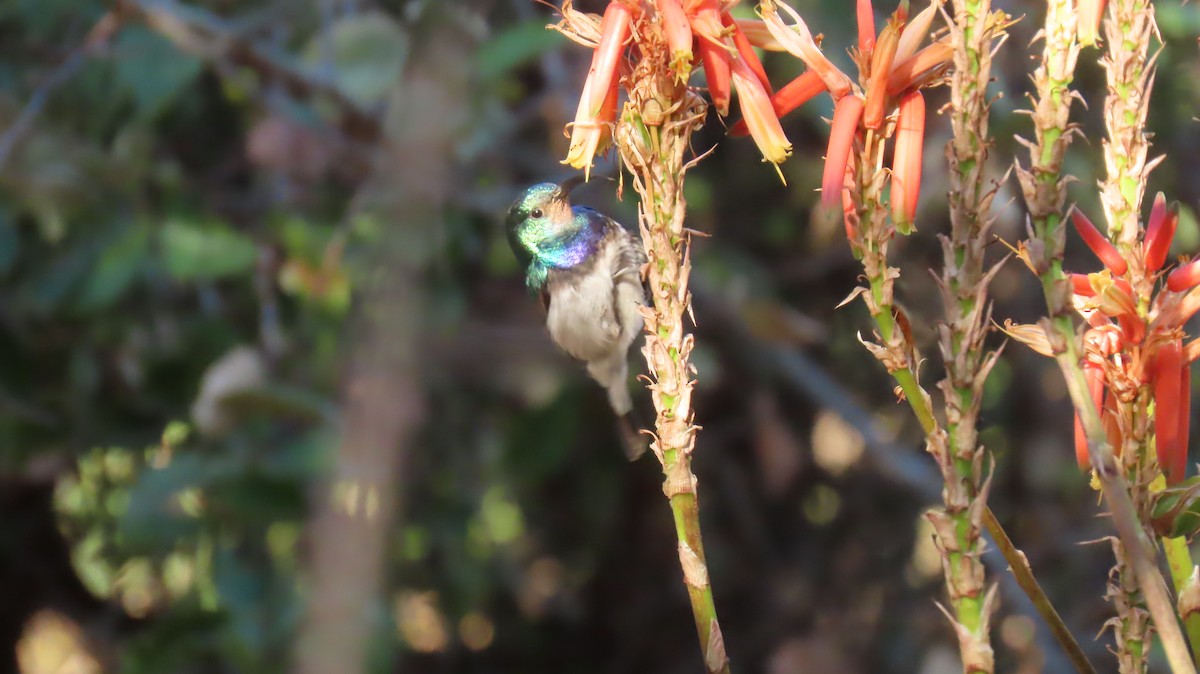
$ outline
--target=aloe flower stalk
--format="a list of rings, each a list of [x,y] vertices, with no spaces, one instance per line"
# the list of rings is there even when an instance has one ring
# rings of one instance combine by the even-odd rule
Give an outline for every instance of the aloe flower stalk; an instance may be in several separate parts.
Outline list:
[[[1194,671],[1154,561],[1154,551],[1144,529],[1147,494],[1130,491],[1130,486],[1150,483],[1133,476],[1127,483],[1125,462],[1145,454],[1135,435],[1145,436],[1145,419],[1132,424],[1122,415],[1117,395],[1103,392],[1113,383],[1104,362],[1128,361],[1123,346],[1131,346],[1149,303],[1152,282],[1144,269],[1160,263],[1167,223],[1160,222],[1142,250],[1134,251],[1140,230],[1136,222],[1137,208],[1117,200],[1123,220],[1112,229],[1125,231],[1127,239],[1111,244],[1081,215],[1073,218],[1083,238],[1106,265],[1109,279],[1096,275],[1069,277],[1063,270],[1065,181],[1062,175],[1063,156],[1077,128],[1069,122],[1072,80],[1081,42],[1092,44],[1103,3],[1086,0],[1049,0],[1047,7],[1042,61],[1034,75],[1034,141],[1028,141],[1030,165],[1017,171],[1030,212],[1030,241],[1017,252],[1041,280],[1050,316],[1040,324],[1037,349],[1055,357],[1065,377],[1076,409],[1076,455],[1095,471],[1120,539],[1114,539],[1115,565],[1109,594],[1119,615],[1114,621],[1121,671],[1141,671],[1144,666],[1146,609],[1150,609],[1174,671]],[[1145,68],[1149,34],[1145,27],[1153,24],[1145,2],[1125,2],[1116,12],[1125,18],[1109,23],[1109,93],[1105,117],[1111,136],[1116,121],[1125,124],[1106,145],[1106,151],[1115,143],[1131,150],[1128,162],[1112,154],[1105,163],[1121,166],[1105,180],[1105,211],[1110,211],[1108,195],[1124,192],[1139,204],[1145,180],[1143,117],[1149,94]],[[1163,541],[1177,589],[1186,581],[1192,564],[1183,541],[1168,538]],[[1071,318],[1074,306],[1083,310],[1089,330],[1080,337]],[[1115,319],[1103,313],[1102,305],[1112,312],[1123,313],[1126,294],[1138,315]],[[1194,649],[1200,642],[1200,622],[1188,620]],[[1112,99],[1134,90],[1126,102]],[[1122,115],[1108,112],[1113,105],[1122,109]]]
[[[940,282],[946,319],[939,329],[939,345],[946,367],[946,378],[938,384],[944,399],[946,423],[943,446],[935,453],[946,485],[943,511],[930,513],[940,549],[944,549],[946,578],[965,672],[994,672],[994,659],[989,633],[994,593],[984,587],[982,520],[990,484],[987,453],[978,441],[977,423],[986,379],[1000,353],[987,350],[983,344],[991,323],[987,287],[1000,265],[985,268],[984,255],[992,222],[989,212],[996,187],[984,180],[989,152],[989,96],[986,89],[991,75],[991,56],[1003,40],[1008,20],[1002,12],[992,13],[990,0],[954,0],[954,19],[950,27],[954,66],[950,74],[950,119],[953,134],[946,151],[949,164],[951,235],[942,237],[944,260]]]
[[[1193,275],[1191,262],[1172,271],[1159,291],[1143,302],[1131,280],[1138,274],[1158,275],[1175,229],[1176,207],[1167,207],[1163,195],[1157,196],[1148,227],[1135,227],[1145,234],[1133,249],[1138,252],[1131,265],[1079,210],[1072,211],[1071,219],[1082,239],[1105,266],[1100,272],[1066,275],[1060,282],[1070,289],[1071,303],[1088,324],[1082,335],[1081,361],[1066,372],[1080,370],[1086,391],[1086,404],[1077,407],[1074,423],[1076,457],[1083,469],[1096,467],[1096,433],[1103,433],[1103,440],[1133,484],[1148,484],[1156,480],[1167,486],[1178,484],[1185,477],[1190,403],[1190,363],[1200,356],[1200,348],[1191,353],[1184,346],[1184,326],[1200,309],[1200,276]],[[1149,622],[1143,584],[1133,567],[1125,544],[1117,539],[1114,543],[1116,560],[1108,592],[1118,613],[1113,622],[1121,672],[1145,671]],[[1075,342],[1073,327],[1070,338],[1058,340],[1060,352],[1051,344],[1058,321],[1051,321],[1049,333],[1043,327],[1006,324],[1005,332],[1039,352],[1064,361],[1065,345]],[[1171,561],[1177,591],[1182,591],[1192,565],[1184,539],[1165,538],[1163,544]],[[1152,495],[1134,493],[1128,507],[1152,503]],[[1187,617],[1188,633],[1200,637],[1200,621],[1193,615]],[[1134,477],[1153,469],[1161,472],[1161,478]],[[1089,412],[1099,415],[1091,431],[1085,420]],[[1153,431],[1153,453],[1147,454],[1147,435]],[[1168,631],[1178,627],[1172,617],[1164,631]],[[1144,411],[1152,403],[1154,414],[1149,419]],[[1149,520],[1149,504],[1140,515]]]
[[[874,36],[874,16],[869,2],[857,3],[857,16],[864,17],[854,58],[860,68],[857,87],[822,55],[801,16],[779,1],[761,2],[763,20],[778,44],[808,65],[806,73],[772,97],[776,114],[781,116],[825,90],[836,101],[822,179],[822,209],[834,209],[839,203],[850,247],[862,264],[867,284],[847,298],[862,297],[878,328],[873,341],[863,343],[897,380],[899,397],[908,402],[927,437],[928,449],[947,470],[946,502],[969,520],[968,536],[978,542],[980,526],[992,531],[1013,571],[1058,638],[1078,651],[1069,633],[1039,587],[1024,557],[1017,551],[976,490],[965,489],[954,471],[949,439],[932,412],[931,398],[916,378],[919,359],[907,330],[908,319],[893,301],[893,284],[900,271],[888,265],[888,246],[894,235],[912,232],[919,193],[926,116],[921,89],[938,82],[948,70],[955,51],[948,37],[922,47],[942,3],[935,1],[908,21],[906,5],[891,16],[881,35]],[[943,528],[948,543],[942,547],[945,570],[956,613],[960,605],[973,606],[976,614],[986,616],[992,595],[974,590],[982,587],[982,567],[978,565],[978,543],[965,548]],[[986,621],[975,618],[955,625],[971,625],[959,631],[969,671],[991,671],[992,655],[986,640]],[[1003,30],[1007,18],[998,13],[988,17],[988,36]],[[895,137],[895,153],[890,172],[883,165],[887,140]],[[985,373],[992,356],[977,368]],[[971,503],[964,512],[958,506],[963,502]],[[972,468],[976,475],[982,467],[978,462]]]
[[[727,674],[731,669],[714,603],[700,527],[697,479],[690,469],[697,431],[691,400],[696,375],[689,358],[695,341],[684,323],[692,308],[688,282],[691,269],[689,230],[685,229],[686,205],[683,194],[691,134],[702,125],[709,105],[687,82],[695,50],[704,66],[714,106],[722,113],[728,108],[732,86],[750,131],[768,161],[781,163],[791,151],[770,101],[770,85],[752,47],[755,38],[742,33],[739,24],[720,12],[735,3],[712,0],[659,0],[641,3],[612,0],[598,29],[594,17],[574,11],[566,1],[558,29],[576,41],[597,49],[582,98],[589,98],[594,83],[620,82],[627,98],[620,111],[603,117],[605,124],[616,129],[611,135],[639,198],[639,222],[642,243],[648,259],[643,271],[652,305],[643,309],[646,342],[643,348],[656,415],[650,446],[664,470],[663,488],[675,521],[679,559],[705,664],[709,674]],[[592,163],[593,153],[579,153],[580,167]],[[616,59],[610,58],[609,45],[619,45]],[[610,13],[630,19],[609,22]],[[580,110],[589,113],[593,109],[581,101]]]
[[[1168,486],[1183,480],[1187,455],[1183,381],[1189,365],[1182,341],[1184,325],[1200,308],[1200,294],[1191,294],[1200,283],[1200,278],[1191,273],[1192,262],[1168,273],[1166,287],[1149,301],[1149,311],[1143,316],[1131,280],[1131,266],[1080,210],[1072,209],[1071,220],[1085,243],[1106,267],[1101,272],[1069,275],[1073,304],[1089,325],[1083,336],[1083,368],[1093,403],[1110,431],[1107,436],[1120,457],[1131,443],[1125,437],[1134,427],[1120,415],[1125,415],[1131,398],[1145,386],[1155,405],[1154,427],[1156,458]],[[1152,275],[1162,267],[1177,221],[1177,206],[1166,207],[1164,195],[1158,195],[1146,229],[1139,266]],[[1009,335],[1050,356],[1042,334],[1008,324]],[[1087,438],[1077,412],[1076,419],[1076,447],[1081,467],[1090,468]],[[1105,397],[1107,390],[1123,399]],[[1129,450],[1137,452],[1136,442]],[[1126,464],[1137,466],[1136,460]]]
[[[1150,38],[1156,31],[1151,0],[1114,0],[1108,4],[1108,13],[1104,23],[1106,52],[1102,60],[1108,84],[1104,107],[1106,138],[1104,145],[1106,176],[1101,182],[1101,199],[1112,240],[1129,263],[1128,279],[1140,309],[1144,312],[1153,293],[1155,271],[1145,268],[1143,231],[1139,224],[1141,203],[1152,164],[1147,163],[1149,145],[1145,125],[1153,78]],[[1155,450],[1150,450],[1149,436],[1156,428],[1147,417],[1147,404],[1155,395],[1154,386],[1143,383],[1129,399],[1131,403],[1118,409],[1129,437],[1122,438],[1126,451],[1121,458],[1129,485],[1131,500],[1142,524],[1149,520],[1150,484],[1156,471],[1171,467],[1155,461],[1157,453],[1173,451],[1156,439]],[[1131,547],[1130,541],[1122,540],[1130,565],[1117,562],[1116,572],[1133,576],[1141,592],[1135,598],[1142,601],[1153,617],[1153,621],[1174,671],[1195,671],[1173,610],[1175,606],[1163,593],[1152,546]],[[1090,12],[1079,18],[1082,24],[1103,16],[1104,3],[1086,0],[1080,8]],[[1140,624],[1119,613],[1121,631],[1129,626],[1132,636],[1146,638]],[[1143,666],[1144,660],[1136,663],[1136,649],[1127,654],[1132,667]],[[1158,404],[1169,408],[1178,406],[1178,400],[1164,400]],[[1167,545],[1168,553],[1179,554],[1181,545]],[[1151,339],[1159,331],[1151,330],[1145,349],[1154,348]],[[1164,473],[1168,480],[1182,476]]]

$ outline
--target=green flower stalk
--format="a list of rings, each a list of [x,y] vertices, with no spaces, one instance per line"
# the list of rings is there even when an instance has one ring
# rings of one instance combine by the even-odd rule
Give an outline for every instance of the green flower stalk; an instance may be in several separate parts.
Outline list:
[[[941,237],[945,261],[940,281],[945,311],[945,322],[939,326],[939,343],[948,375],[938,386],[943,391],[946,419],[945,446],[935,453],[944,478],[944,510],[930,514],[944,559],[944,566],[965,672],[993,672],[994,664],[988,629],[994,593],[984,590],[981,529],[990,481],[990,468],[985,449],[978,444],[977,425],[984,383],[999,354],[983,347],[991,319],[986,287],[1000,266],[985,271],[984,256],[991,221],[989,210],[996,188],[986,186],[984,173],[988,156],[989,101],[987,91],[993,50],[1004,38],[1007,19],[1002,13],[991,14],[990,0],[954,0],[954,20],[950,27],[955,64],[950,76],[952,137],[946,153],[949,161],[951,234]]]
[[[1073,72],[1080,48],[1077,35],[1090,34],[1092,21],[1087,13],[1074,0],[1049,0],[1042,61],[1034,75],[1034,141],[1025,143],[1030,151],[1030,167],[1016,169],[1030,213],[1030,241],[1017,253],[1041,279],[1049,314],[1037,329],[1030,325],[1033,342],[1012,334],[1058,360],[1076,409],[1080,458],[1091,463],[1119,535],[1113,540],[1115,563],[1107,593],[1118,613],[1112,622],[1121,672],[1145,671],[1150,615],[1159,632],[1174,672],[1194,671],[1145,528],[1148,516],[1150,474],[1144,475],[1148,422],[1145,409],[1123,426],[1121,462],[1108,438],[1083,362],[1082,338],[1073,321],[1072,286],[1063,270],[1065,182],[1061,172],[1065,152],[1076,130],[1069,120]],[[1109,91],[1104,110],[1109,137],[1104,146],[1109,174],[1101,184],[1112,237],[1122,253],[1105,265],[1128,266],[1131,295],[1147,299],[1137,307],[1143,317],[1153,290],[1153,280],[1144,273],[1138,216],[1147,170],[1144,122],[1150,82],[1146,55],[1154,21],[1146,1],[1124,0],[1115,3],[1107,25]],[[1134,410],[1149,399],[1136,392],[1120,409]],[[1168,540],[1174,566],[1181,566],[1178,545]],[[1096,233],[1101,242],[1088,242],[1095,249],[1108,244]],[[1177,582],[1186,582],[1185,574],[1179,572]]]
[[[967,671],[993,671],[993,658],[987,623],[995,595],[984,588],[981,530],[990,530],[1020,584],[1082,672],[1091,668],[1039,586],[1030,568],[986,505],[985,455],[974,438],[983,380],[995,361],[995,354],[979,355],[987,324],[986,275],[982,265],[987,208],[992,196],[982,183],[987,118],[985,92],[991,48],[1001,38],[1008,20],[1003,13],[990,14],[986,5],[970,5],[971,17],[982,22],[918,50],[942,6],[936,0],[910,18],[904,4],[876,36],[870,2],[858,1],[859,43],[851,53],[858,65],[858,86],[826,60],[809,36],[800,16],[781,2],[762,2],[765,24],[785,48],[809,65],[804,77],[819,75],[836,102],[822,184],[822,205],[831,216],[840,198],[840,212],[852,252],[861,262],[866,283],[846,300],[861,296],[877,328],[872,340],[862,342],[896,380],[898,395],[910,405],[927,438],[927,448],[943,470],[945,508],[932,514],[954,611],[953,617]],[[946,293],[947,315],[943,348],[952,376],[944,385],[949,433],[935,417],[931,398],[918,379],[920,357],[909,333],[907,316],[894,302],[894,283],[901,271],[889,265],[888,252],[893,237],[913,232],[920,184],[926,110],[920,89],[937,82],[952,64],[958,44],[968,44],[963,35],[971,36],[974,51],[959,57],[968,76],[956,77],[962,114],[957,168],[964,188],[956,190],[958,210],[954,235],[945,239],[947,264],[942,278]],[[891,168],[884,167],[888,140],[895,142]],[[814,87],[803,100],[821,91]]]
[[[663,467],[665,493],[673,515],[683,579],[688,592],[706,670],[712,674],[729,673],[730,666],[716,613],[701,534],[696,477],[690,469],[697,431],[691,402],[695,371],[689,359],[695,341],[684,325],[691,312],[690,276],[690,232],[685,227],[686,204],[683,194],[691,134],[703,124],[709,105],[687,83],[691,46],[706,39],[717,43],[726,38],[718,3],[710,0],[681,5],[678,0],[659,0],[653,3],[610,1],[602,19],[575,11],[567,1],[562,8],[563,22],[556,28],[576,41],[596,48],[572,132],[572,143],[567,162],[586,171],[596,153],[610,143],[614,144],[638,194],[640,235],[647,261],[643,271],[651,303],[642,309],[646,339],[644,349],[656,417],[650,446]],[[723,51],[708,54],[705,66],[712,81],[731,81],[743,110],[761,111],[752,127],[768,161],[782,161],[786,154],[782,133],[770,132],[778,124],[756,71],[762,69],[748,48],[735,58]],[[716,109],[728,111],[730,89],[713,92]],[[622,88],[628,99],[618,113],[618,94]]]
[[[628,100],[617,125],[616,144],[639,198],[639,223],[648,263],[646,274],[652,305],[644,310],[646,341],[643,351],[652,381],[649,386],[657,414],[651,448],[662,464],[665,479],[663,488],[674,516],[680,560],[708,672],[729,672],[729,664],[715,609],[700,530],[696,479],[690,468],[697,430],[691,400],[695,374],[689,359],[695,339],[685,329],[684,318],[692,310],[688,280],[690,273],[690,233],[683,227],[686,210],[683,189],[690,135],[703,121],[707,105],[700,96],[669,76],[670,51],[658,32],[643,29],[638,47],[642,57],[633,70]]]
[[[1076,96],[1071,88],[1080,48],[1077,38],[1077,16],[1073,0],[1048,0],[1042,36],[1043,44],[1041,59],[1033,75],[1032,112],[1034,139],[1030,141],[1018,138],[1029,150],[1030,160],[1028,169],[1017,164],[1015,169],[1029,214],[1031,230],[1029,248],[1023,254],[1024,258],[1037,260],[1036,266],[1046,270],[1042,277],[1053,320],[1063,321],[1072,332],[1070,293],[1056,293],[1058,279],[1063,278],[1062,263],[1065,241],[1062,219],[1066,198],[1066,181],[1062,173],[1065,154],[1078,128],[1070,122],[1071,104]],[[1079,671],[1091,671],[1091,665],[1077,643],[1068,636],[1068,653]]]

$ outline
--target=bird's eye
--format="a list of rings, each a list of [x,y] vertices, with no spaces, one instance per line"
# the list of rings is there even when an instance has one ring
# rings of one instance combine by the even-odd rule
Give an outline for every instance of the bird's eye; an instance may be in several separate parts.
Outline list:
[[[543,212],[541,208],[536,208],[532,210],[531,215],[534,218],[539,218],[543,217]]]

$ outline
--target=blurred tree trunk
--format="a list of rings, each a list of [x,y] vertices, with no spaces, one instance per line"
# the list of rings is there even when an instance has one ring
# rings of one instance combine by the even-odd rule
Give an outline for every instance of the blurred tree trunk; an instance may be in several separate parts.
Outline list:
[[[395,528],[403,491],[405,458],[412,450],[423,415],[421,366],[427,309],[422,277],[439,236],[444,204],[452,186],[452,149],[466,115],[471,51],[463,47],[470,42],[450,26],[448,9],[431,3],[414,40],[411,64],[393,92],[373,176],[354,199],[360,213],[348,216],[372,218],[379,227],[356,319],[349,338],[352,351],[343,407],[343,434],[330,479],[318,492],[311,530],[311,589],[308,618],[298,638],[294,671],[300,674],[355,674],[365,671],[369,641],[383,622],[374,617],[391,604],[383,576],[388,541]]]

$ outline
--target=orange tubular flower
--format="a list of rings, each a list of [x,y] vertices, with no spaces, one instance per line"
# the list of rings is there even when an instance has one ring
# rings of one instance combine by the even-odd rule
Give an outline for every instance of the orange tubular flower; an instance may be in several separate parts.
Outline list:
[[[1180,423],[1183,371],[1187,366],[1182,359],[1182,340],[1176,339],[1159,348],[1152,374],[1155,400],[1155,432],[1156,452],[1160,467],[1169,485],[1182,480],[1186,470],[1186,440],[1179,435]]]
[[[593,57],[574,121],[568,125],[571,143],[564,163],[583,170],[587,179],[596,154],[607,146],[617,114],[622,60],[636,20],[640,30],[660,31],[671,56],[670,70],[679,81],[688,80],[694,60],[693,49],[703,64],[714,107],[722,117],[729,112],[732,93],[736,90],[746,125],[767,161],[777,164],[790,155],[791,147],[782,131],[771,97],[771,87],[753,46],[781,50],[762,21],[735,21],[727,12],[738,0],[653,0],[654,12],[639,0],[610,0],[602,17],[575,10],[569,0],[563,0],[561,22],[553,27],[575,42],[594,48]]]
[[[1178,222],[1178,205],[1174,204],[1168,209],[1164,195],[1160,192],[1156,197],[1149,220],[1145,236],[1144,251],[1144,264],[1148,272],[1156,272],[1164,265]]]
[[[577,169],[584,169],[585,177],[590,177],[590,171],[595,155],[611,134],[611,126],[615,119],[620,60],[626,40],[630,37],[632,18],[631,9],[619,2],[610,2],[600,23],[600,38],[593,54],[592,64],[583,88],[575,119],[571,126],[571,139],[567,157],[563,162]]]
[[[1200,259],[1196,259],[1179,267],[1171,272],[1168,276],[1168,289],[1173,292],[1182,292],[1200,284]]]
[[[843,217],[847,240],[853,242],[857,240],[857,228],[858,218],[856,212],[856,206],[852,191],[855,186],[855,169],[853,156],[846,162],[845,174],[841,194]]]
[[[702,39],[697,41],[696,46],[703,62],[710,97],[719,114],[723,116],[728,115],[731,96],[731,58],[728,50]]]
[[[845,178],[846,167],[863,109],[863,100],[855,96],[845,96],[836,103],[825,161],[822,184],[822,204],[827,207],[835,204],[840,197]]]
[[[1085,46],[1093,46],[1096,42],[1105,5],[1105,0],[1080,0],[1077,6],[1077,34],[1079,42]]]
[[[764,0],[760,5],[765,23],[772,36],[789,52],[804,62],[808,68],[816,72],[822,79],[836,101],[851,92],[852,86],[850,79],[828,60],[820,50],[803,20],[790,6],[770,0]],[[790,26],[782,21],[776,10],[781,7],[795,22]]]
[[[892,170],[890,203],[893,222],[898,231],[905,232],[910,230],[915,216],[921,181],[926,110],[923,96],[919,90],[908,94],[900,101]]]
[[[1070,273],[1068,277],[1072,284],[1073,294],[1085,297],[1093,297],[1096,291],[1092,287],[1088,274]]]
[[[1088,385],[1088,389],[1094,404],[1098,410],[1104,410],[1104,395],[1105,391],[1104,372],[1100,365],[1090,362],[1084,362],[1084,374]],[[1087,438],[1078,412],[1075,412],[1074,429],[1075,451],[1077,462],[1081,470],[1087,470],[1090,466],[1090,455]]]
[[[1083,239],[1085,243],[1113,274],[1119,276],[1124,275],[1127,269],[1127,264],[1115,247],[1094,225],[1090,220],[1077,209],[1073,208],[1071,212],[1073,224]]]
[[[776,40],[764,21],[753,19],[734,19],[735,24],[753,45],[767,51],[782,52],[786,51],[783,45]]]
[[[894,63],[902,63],[914,55],[921,42],[929,35],[933,20],[937,13],[939,5],[932,2],[927,8],[908,21],[900,35],[894,59]]]
[[[810,70],[799,76],[777,91],[770,99],[776,117],[781,118],[787,114],[826,90],[824,83],[816,73]],[[748,129],[744,120],[740,120],[730,127],[729,134],[733,136],[742,136],[748,134]]]
[[[887,94],[894,96],[910,88],[917,88],[941,76],[953,55],[953,47],[946,38],[927,46],[908,58],[901,61],[897,58],[887,81]]]
[[[671,67],[679,81],[686,82],[691,73],[692,49],[692,30],[687,16],[678,0],[655,0],[656,5],[671,55]]]
[[[774,164],[782,163],[791,153],[791,145],[784,134],[778,118],[774,112],[770,99],[754,71],[745,59],[737,58],[732,63],[732,80],[738,94],[739,106],[750,133],[766,160]]]
[[[871,0],[857,0],[856,13],[858,32],[858,47],[861,59],[869,59],[876,42],[874,23],[874,13]]]
[[[712,44],[727,49],[728,45],[724,39],[726,33],[717,0],[689,0],[685,4],[685,10],[693,33],[699,41],[707,41]]]
[[[1083,366],[1089,390],[1100,411],[1110,441],[1119,453],[1122,427],[1127,425],[1128,397],[1124,394],[1148,385],[1153,396],[1155,448],[1158,464],[1168,484],[1178,484],[1186,475],[1191,389],[1190,363],[1200,357],[1200,339],[1184,345],[1184,326],[1200,309],[1200,259],[1184,265],[1167,274],[1165,288],[1153,296],[1147,306],[1145,298],[1138,296],[1126,275],[1130,266],[1108,239],[1077,209],[1071,208],[1072,221],[1087,245],[1106,266],[1103,270],[1089,274],[1069,274],[1075,306],[1091,326],[1084,332]],[[1177,225],[1178,205],[1169,206],[1161,193],[1154,202],[1147,226],[1143,230],[1141,252],[1145,271],[1153,281],[1154,275],[1164,264]],[[1087,466],[1087,441],[1076,418],[1076,454],[1082,468]],[[1006,323],[1007,334],[1038,348]],[[1106,388],[1109,394],[1102,407],[1098,403]]]
[[[1176,468],[1176,474],[1180,480],[1186,475],[1186,463],[1188,451],[1188,443],[1190,427],[1191,405],[1191,378],[1190,361],[1186,357],[1186,352],[1181,367],[1180,390],[1178,408],[1179,428],[1177,434],[1179,441],[1179,446],[1176,450],[1175,458],[1180,463]]]
[[[898,44],[900,27],[895,19],[888,22],[884,29],[880,34],[872,54],[869,78],[867,85],[867,94],[863,116],[863,125],[869,129],[878,129],[882,123],[885,115],[885,104],[887,96],[886,85],[888,75],[892,67]]]
[[[685,5],[697,43],[705,60],[705,69],[709,79],[710,93],[721,114],[728,114],[728,95],[729,81],[737,94],[739,106],[744,122],[741,127],[748,130],[766,161],[778,165],[791,154],[791,145],[784,134],[771,99],[772,90],[764,68],[753,48],[753,43],[728,12],[722,13],[718,0],[689,0]]]
[[[941,2],[934,0],[909,23],[907,2],[901,4],[876,38],[874,13],[870,0],[855,0],[858,23],[858,49],[853,55],[859,67],[859,93],[846,75],[836,68],[821,52],[803,19],[781,0],[762,0],[760,6],[764,23],[777,43],[808,65],[806,73],[771,97],[776,115],[781,117],[822,91],[817,82],[834,97],[835,111],[822,182],[822,203],[828,207],[836,203],[837,192],[854,139],[865,130],[892,132],[890,120],[896,115],[896,147],[892,171],[891,207],[897,231],[910,230],[918,201],[925,111],[923,97],[914,93],[937,80],[949,65],[954,52],[947,39],[919,48],[928,35]],[[742,125],[734,125],[732,133],[743,133]]]
[[[726,12],[721,16],[722,25],[731,32],[739,57],[747,63],[756,74],[768,95],[773,95],[773,90],[760,59],[754,51],[752,43],[738,26],[730,14]]]

